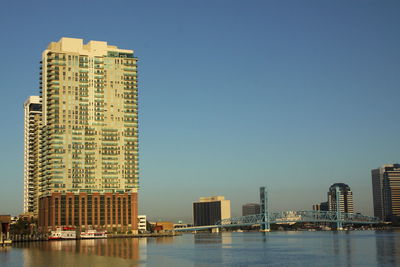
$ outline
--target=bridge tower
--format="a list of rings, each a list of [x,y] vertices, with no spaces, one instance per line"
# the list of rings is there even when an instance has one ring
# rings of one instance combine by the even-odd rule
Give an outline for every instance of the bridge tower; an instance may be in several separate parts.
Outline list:
[[[262,223],[260,224],[261,228],[261,231],[265,232],[269,232],[270,230],[269,216],[268,205],[268,196],[267,192],[266,187],[260,187],[260,205],[262,218]]]
[[[336,186],[336,214],[337,220],[336,222],[337,226],[337,230],[343,230],[342,220],[341,216],[340,205],[340,190],[339,186]]]

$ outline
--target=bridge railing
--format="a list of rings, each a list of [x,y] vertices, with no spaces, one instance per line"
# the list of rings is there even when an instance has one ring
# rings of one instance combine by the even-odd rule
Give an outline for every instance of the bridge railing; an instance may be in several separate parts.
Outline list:
[[[260,214],[229,218],[218,221],[215,225],[231,225],[229,226],[238,225],[248,225],[264,223],[277,223],[300,222],[336,222],[340,221],[344,223],[379,223],[381,219],[374,217],[366,216],[361,214],[347,213],[338,213],[334,211],[285,211],[283,212],[279,212],[271,213],[267,214],[267,218],[264,218],[264,214]]]

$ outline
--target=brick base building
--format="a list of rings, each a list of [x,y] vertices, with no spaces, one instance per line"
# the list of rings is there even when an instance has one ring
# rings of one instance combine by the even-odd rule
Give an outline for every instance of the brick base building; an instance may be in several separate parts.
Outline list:
[[[78,193],[80,194],[68,193],[64,194],[58,193],[53,193],[49,196],[40,198],[39,203],[39,226],[42,231],[54,230],[58,227],[74,227],[81,230],[88,229],[99,229],[125,231],[131,231],[137,234],[137,224],[138,208],[137,193],[94,193],[90,194],[86,193]]]

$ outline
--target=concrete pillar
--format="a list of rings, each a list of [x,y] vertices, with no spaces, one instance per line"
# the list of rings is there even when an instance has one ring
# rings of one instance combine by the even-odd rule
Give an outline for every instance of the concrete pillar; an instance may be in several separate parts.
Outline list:
[[[75,225],[75,205],[77,205],[77,203],[75,203],[75,198],[73,194],[71,196],[71,206],[72,204],[71,213],[71,224],[74,225]]]
[[[58,216],[57,220],[58,222],[58,226],[59,226],[63,225],[61,223],[61,211],[62,213],[61,206],[61,193],[58,198],[58,207],[54,207],[58,209]]]
[[[337,223],[337,230],[339,231],[343,230],[342,220],[341,216],[340,205],[341,205],[340,200],[340,190],[339,186],[336,186],[336,206],[337,220],[336,225]]]
[[[104,201],[105,205],[104,203],[105,214],[104,212],[105,216],[105,227],[108,228],[108,223],[109,225],[108,218],[108,209],[109,205],[108,198],[105,194],[104,196]]]
[[[9,240],[10,238],[10,224],[6,224],[6,240]]]
[[[128,195],[129,194],[125,193],[125,202],[126,200],[125,204],[126,202],[125,209],[125,218],[126,226],[130,225],[129,224],[129,211],[128,211],[130,203],[129,203],[128,199]],[[129,228],[128,226],[127,228]]]
[[[120,200],[119,193],[118,193],[116,194],[115,195],[115,220],[114,224],[116,225],[117,229],[119,228],[118,225],[120,224],[120,220],[119,215],[120,217],[120,211],[118,207],[118,204]]]
[[[69,221],[69,215],[70,217],[69,210],[69,198],[67,194],[65,198],[66,202],[65,215],[65,225],[70,226]]]
[[[97,192],[96,194],[97,204],[96,208],[97,218],[96,225],[97,223],[98,227],[101,227],[100,218],[101,211],[100,206],[100,196]]]

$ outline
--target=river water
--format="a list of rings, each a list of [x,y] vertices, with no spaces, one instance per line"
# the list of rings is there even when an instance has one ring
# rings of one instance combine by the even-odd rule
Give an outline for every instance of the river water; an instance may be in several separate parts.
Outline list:
[[[366,231],[336,232],[332,231],[320,232],[294,232],[281,232],[261,233],[257,232],[243,233],[233,233],[227,232],[216,234],[185,234],[181,236],[157,238],[128,238],[101,240],[59,241],[23,243],[16,243],[10,248],[0,248],[0,266],[18,266],[31,267],[44,266],[48,267],[59,266],[79,267],[100,266],[116,267],[129,266],[400,266],[400,231]]]

